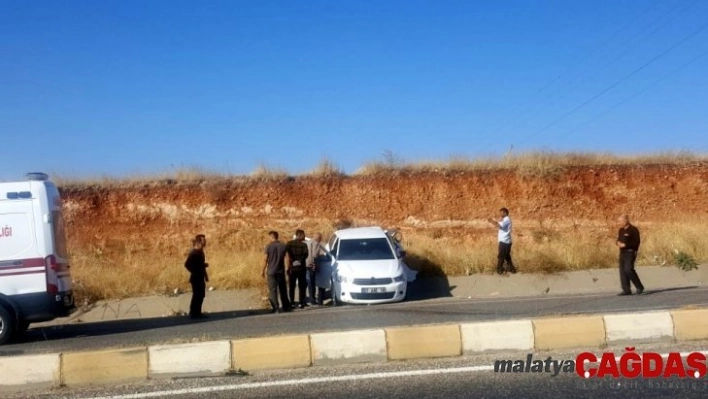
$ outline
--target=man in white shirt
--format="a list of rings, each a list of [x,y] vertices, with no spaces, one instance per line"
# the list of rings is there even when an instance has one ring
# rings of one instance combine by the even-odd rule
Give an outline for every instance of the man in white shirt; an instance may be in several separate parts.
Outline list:
[[[509,217],[509,212],[507,208],[500,208],[500,220],[495,220],[491,218],[487,220],[494,225],[498,230],[498,261],[496,271],[499,275],[505,274],[504,266],[505,260],[508,266],[507,271],[512,274],[516,273],[516,269],[512,261],[511,254],[512,238],[511,240],[512,223]]]

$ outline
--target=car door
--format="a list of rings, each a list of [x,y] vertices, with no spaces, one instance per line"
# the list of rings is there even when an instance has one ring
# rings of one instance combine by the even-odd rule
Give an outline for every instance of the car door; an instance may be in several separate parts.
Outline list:
[[[316,263],[316,285],[327,290],[331,290],[331,283],[335,262],[335,256],[338,245],[338,238],[334,234],[325,248],[329,253],[329,254],[317,257],[315,261]]]

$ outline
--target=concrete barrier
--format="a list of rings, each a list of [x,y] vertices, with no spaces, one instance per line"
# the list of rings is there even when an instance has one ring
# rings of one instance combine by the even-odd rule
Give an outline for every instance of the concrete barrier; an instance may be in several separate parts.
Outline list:
[[[516,351],[547,350],[582,348],[591,350],[608,344],[676,339],[680,341],[708,339],[708,309],[682,310],[608,315],[577,316],[471,323],[459,325],[436,325],[388,328],[384,330],[365,330],[271,337],[174,345],[159,345],[141,348],[27,356],[0,356],[0,392],[19,391],[35,387],[77,386],[93,384],[120,384],[145,381],[151,376],[160,378],[176,376],[207,376],[224,374],[233,368],[237,370],[286,369],[321,365],[454,356],[496,350]]]
[[[151,378],[192,377],[197,377],[223,375],[231,369],[231,346],[229,341],[217,341],[189,344],[152,346],[148,348],[149,356],[149,370]]]
[[[666,341],[674,339],[674,328],[672,319],[669,312],[646,312],[642,313],[608,315],[604,316],[605,326],[607,337],[607,342],[610,344],[614,343],[652,341]]]
[[[529,320],[511,320],[509,321],[486,322],[463,324],[460,325],[463,353],[470,353],[497,350],[520,350],[525,351],[534,349],[534,334],[532,322]]]
[[[392,360],[461,356],[462,346],[459,325],[437,325],[435,326],[407,327],[386,329],[386,336],[388,352],[388,358]]]
[[[384,330],[361,330],[357,331],[337,332],[328,333],[311,334],[310,337],[313,364],[318,365],[370,362],[378,362],[387,360],[386,336]]]
[[[678,310],[671,312],[674,326],[674,335],[677,341],[704,340],[708,339],[708,309],[695,309],[691,310]]]
[[[296,336],[287,336],[249,339],[232,341],[232,354],[233,366],[234,370],[283,369],[302,367],[307,367],[311,365],[311,353],[309,335],[298,335]]]
[[[0,392],[7,391],[15,391],[24,390],[30,388],[46,388],[59,386],[61,382],[60,377],[60,354],[50,354],[48,355],[41,355],[10,357],[0,357]]]
[[[148,379],[148,353],[146,348],[126,349],[89,352],[67,353],[62,355],[62,383],[68,385],[95,385],[111,383],[115,384],[142,381]]]
[[[592,347],[600,347],[606,345],[606,341],[604,325],[602,316],[572,316],[570,317],[548,318],[534,319],[532,322],[534,327],[535,347],[539,350],[544,350],[563,349],[581,347],[591,348]]]

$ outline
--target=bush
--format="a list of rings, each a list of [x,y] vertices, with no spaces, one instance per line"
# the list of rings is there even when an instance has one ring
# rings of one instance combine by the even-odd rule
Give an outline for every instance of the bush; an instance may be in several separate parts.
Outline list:
[[[685,271],[689,271],[697,268],[698,264],[696,260],[690,255],[682,251],[674,251],[674,261],[677,266],[681,269]]]

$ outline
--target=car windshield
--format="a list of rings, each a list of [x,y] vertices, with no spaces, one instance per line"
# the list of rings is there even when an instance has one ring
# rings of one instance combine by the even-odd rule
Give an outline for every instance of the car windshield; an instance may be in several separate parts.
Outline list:
[[[340,241],[338,260],[347,261],[382,260],[390,260],[395,258],[388,241],[386,238],[370,238],[366,239],[344,239]]]

